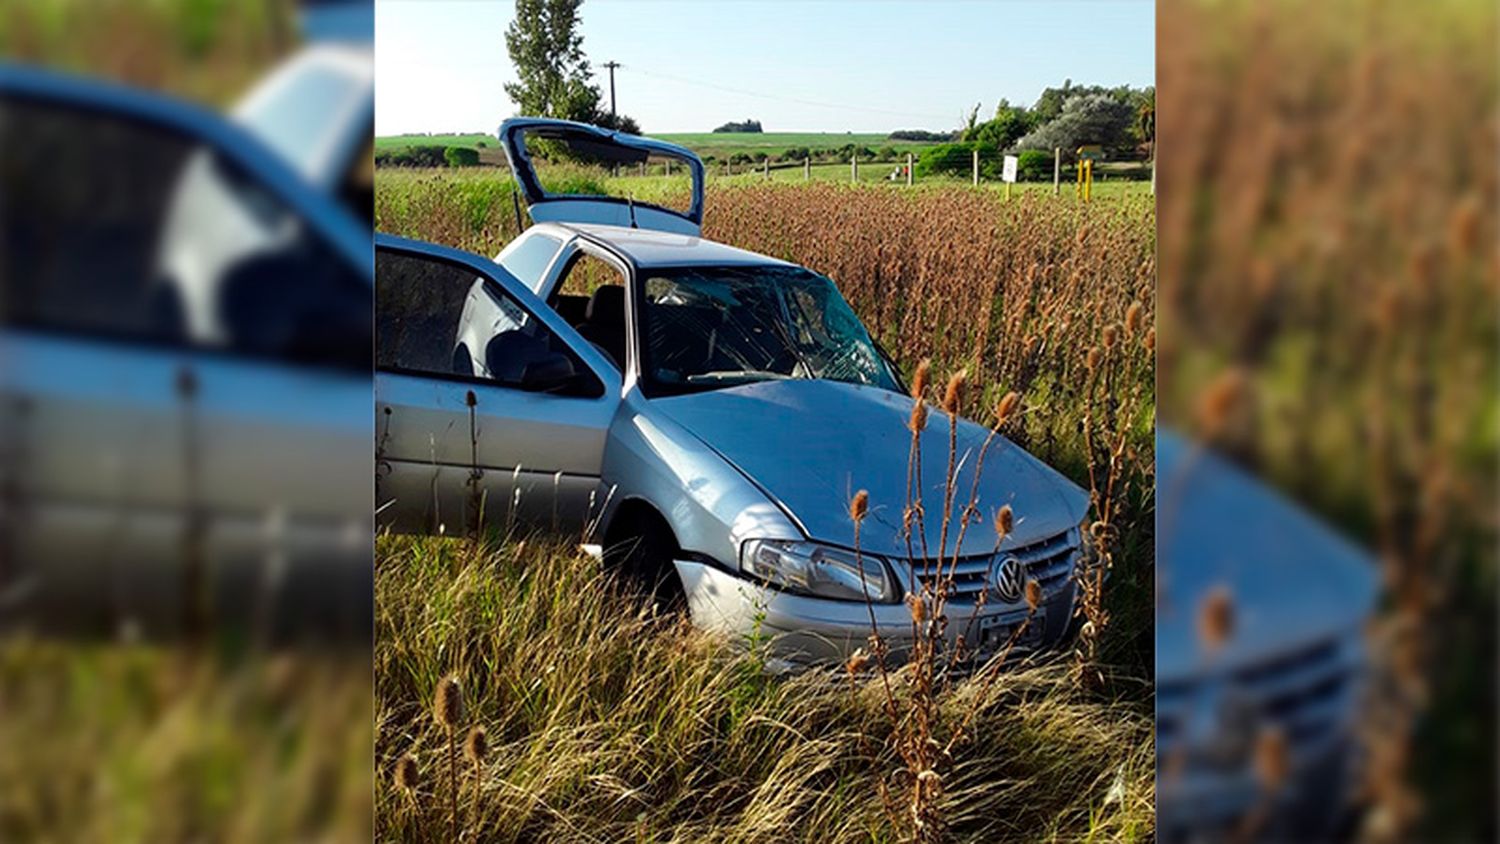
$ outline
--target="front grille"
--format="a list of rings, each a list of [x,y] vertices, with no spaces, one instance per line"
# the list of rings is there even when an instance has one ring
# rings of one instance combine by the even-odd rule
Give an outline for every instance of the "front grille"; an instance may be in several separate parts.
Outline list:
[[[998,554],[986,554],[960,558],[955,565],[951,560],[945,563],[941,574],[938,570],[939,561],[916,561],[916,579],[924,586],[934,589],[942,574],[952,571],[953,594],[949,598],[955,603],[974,602],[991,581],[991,568],[996,559],[1014,556],[1021,560],[1026,569],[1026,579],[1038,581],[1045,599],[1049,599],[1067,585],[1067,580],[1071,576],[1078,549],[1078,532],[1074,529],[1036,542],[1001,550]]]
[[[1190,766],[1226,771],[1244,766],[1249,741],[1262,729],[1273,728],[1285,735],[1294,750],[1316,746],[1335,734],[1346,714],[1357,666],[1344,654],[1339,639],[1329,637],[1286,653],[1209,678],[1157,685],[1157,750],[1159,758],[1168,759],[1183,755]],[[1232,708],[1240,717],[1223,717]]]

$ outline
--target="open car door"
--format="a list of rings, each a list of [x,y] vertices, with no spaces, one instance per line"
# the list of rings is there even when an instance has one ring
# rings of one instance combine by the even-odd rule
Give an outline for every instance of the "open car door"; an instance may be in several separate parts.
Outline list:
[[[571,121],[525,117],[506,120],[499,129],[499,140],[534,221],[614,225],[700,236],[703,215],[704,171],[701,160],[687,148],[656,140],[634,136]],[[646,176],[678,177],[686,180],[687,195],[678,209],[636,199],[627,182],[621,196],[608,196],[598,190],[605,175],[640,176],[644,188]],[[652,197],[677,196],[683,192],[668,184],[665,191],[653,190]],[[540,171],[545,164],[557,168],[560,177],[551,180]]]

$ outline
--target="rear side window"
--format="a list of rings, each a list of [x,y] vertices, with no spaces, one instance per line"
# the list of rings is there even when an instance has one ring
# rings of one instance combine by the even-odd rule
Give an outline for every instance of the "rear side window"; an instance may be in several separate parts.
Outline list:
[[[249,173],[216,150],[172,128],[122,115],[18,96],[0,97],[0,143],[6,152],[0,178],[0,323],[65,335],[213,351],[280,361],[369,369],[372,319],[370,289],[365,276],[321,240],[307,221]]]
[[[516,278],[534,292],[540,292],[542,277],[561,246],[560,241],[545,235],[534,234],[515,241],[503,251],[498,258],[498,262]]]

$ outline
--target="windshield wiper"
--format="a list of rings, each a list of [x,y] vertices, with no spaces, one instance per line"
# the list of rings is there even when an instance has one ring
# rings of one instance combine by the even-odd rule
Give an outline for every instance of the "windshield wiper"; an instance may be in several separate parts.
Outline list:
[[[769,380],[791,380],[795,377],[787,374],[762,370],[730,370],[726,371],[713,371],[688,375],[684,380],[689,384],[713,384],[746,383]]]

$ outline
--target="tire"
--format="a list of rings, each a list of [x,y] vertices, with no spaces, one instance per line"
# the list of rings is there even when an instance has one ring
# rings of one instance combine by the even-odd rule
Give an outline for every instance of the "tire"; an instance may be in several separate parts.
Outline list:
[[[604,560],[607,569],[617,572],[625,583],[637,594],[653,601],[660,612],[675,612],[685,609],[686,603],[684,591],[673,561],[677,548],[676,542],[669,529],[657,519],[648,517],[640,520],[605,549]]]

